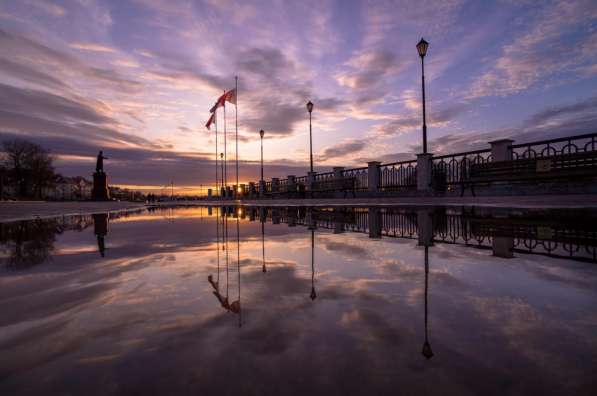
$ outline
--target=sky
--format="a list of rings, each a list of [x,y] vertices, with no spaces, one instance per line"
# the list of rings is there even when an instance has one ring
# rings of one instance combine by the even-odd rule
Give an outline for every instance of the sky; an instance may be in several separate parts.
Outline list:
[[[200,187],[214,186],[216,152],[223,152],[223,113],[219,110],[219,148],[215,147],[215,131],[204,128],[212,105],[223,91],[233,88],[238,75],[238,107],[227,105],[228,181],[235,181],[235,114],[238,118],[240,183],[259,179],[260,129],[265,129],[264,150],[265,178],[306,175],[309,165],[309,119],[305,103],[313,101],[313,152],[316,171],[325,172],[334,166],[359,167],[370,161],[392,162],[411,159],[421,150],[421,61],[414,46],[423,36],[430,44],[425,60],[429,151],[440,155],[488,147],[488,141],[507,137],[521,142],[594,132],[597,124],[597,3],[593,0],[561,1],[506,0],[486,1],[447,0],[357,1],[278,1],[58,0],[0,0],[0,140],[23,138],[47,147],[53,153],[57,170],[67,176],[91,176],[99,149],[108,157],[104,165],[111,184],[156,192],[172,181],[179,193],[196,193]]]

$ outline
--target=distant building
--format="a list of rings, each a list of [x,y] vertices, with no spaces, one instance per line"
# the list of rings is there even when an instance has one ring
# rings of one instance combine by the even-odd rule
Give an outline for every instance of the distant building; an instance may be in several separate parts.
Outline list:
[[[92,182],[80,176],[72,177],[65,177],[61,175],[57,175],[53,186],[43,189],[42,196],[49,200],[86,200],[91,198]]]

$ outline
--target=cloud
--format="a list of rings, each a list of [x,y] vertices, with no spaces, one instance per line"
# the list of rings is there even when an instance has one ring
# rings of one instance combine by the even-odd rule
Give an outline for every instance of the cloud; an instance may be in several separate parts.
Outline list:
[[[138,93],[144,86],[137,81],[126,78],[116,71],[88,65],[77,58],[69,54],[49,47],[29,38],[0,29],[0,50],[5,53],[10,53],[14,55],[13,63],[23,64],[30,69],[36,66],[44,69],[44,73],[49,69],[66,78],[69,73],[76,72],[81,76],[104,87],[107,85],[119,92]]]
[[[487,96],[506,96],[527,90],[538,83],[558,74],[563,74],[575,79],[583,76],[577,70],[591,68],[597,59],[595,49],[597,41],[597,33],[591,31],[590,27],[597,15],[597,3],[590,0],[580,0],[571,2],[565,1],[556,2],[537,12],[536,18],[528,18],[524,22],[531,27],[502,48],[500,57],[492,62],[493,66],[474,79],[467,97],[472,98]],[[580,30],[587,30],[585,40],[579,45],[571,45],[569,39]]]
[[[43,0],[36,0],[32,1],[26,1],[27,4],[35,7],[43,11],[52,16],[57,17],[61,17],[67,14],[66,9],[54,3]]]
[[[4,73],[20,80],[46,87],[63,89],[68,86],[61,80],[53,76],[35,69],[25,64],[18,63],[7,59],[0,59],[0,72]]]
[[[97,52],[103,52],[112,53],[116,52],[116,50],[112,48],[105,46],[97,44],[91,43],[86,43],[77,42],[70,44],[70,47],[76,49]]]
[[[345,156],[349,154],[353,154],[359,152],[365,148],[365,140],[351,140],[340,143],[336,145],[325,148],[319,156],[320,160],[328,160],[337,158]]]
[[[389,122],[382,124],[376,125],[373,130],[376,134],[384,136],[400,135],[411,131],[422,126],[422,115],[419,113],[411,113],[407,114],[399,114],[391,117]],[[472,106],[469,102],[463,102],[459,103],[454,103],[429,113],[427,121],[428,126],[433,126],[437,127],[446,125],[465,112],[471,110]]]
[[[370,91],[379,86],[387,76],[398,73],[405,64],[398,61],[396,55],[388,51],[366,51],[358,54],[349,60],[346,64],[349,70],[338,74],[336,78],[339,84],[355,90],[366,91]]]

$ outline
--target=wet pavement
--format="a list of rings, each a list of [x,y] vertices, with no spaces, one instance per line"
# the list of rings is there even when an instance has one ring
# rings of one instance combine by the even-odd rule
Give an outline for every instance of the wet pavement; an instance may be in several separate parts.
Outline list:
[[[373,395],[399,394],[518,395],[589,395],[596,389],[597,351],[597,212],[587,211],[580,217],[560,210],[543,213],[519,211],[496,215],[478,208],[409,207],[361,208],[256,207],[188,208],[157,208],[127,213],[100,213],[0,224],[0,394],[64,394]]]

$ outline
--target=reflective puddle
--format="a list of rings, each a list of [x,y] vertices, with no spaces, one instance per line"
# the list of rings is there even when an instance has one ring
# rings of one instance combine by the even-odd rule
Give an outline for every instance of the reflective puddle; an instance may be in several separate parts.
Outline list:
[[[128,214],[102,214],[0,224],[0,394],[216,394],[220,395],[407,394],[567,394],[594,394],[597,384],[597,212],[510,211],[496,209],[396,208],[198,208],[154,209]]]

